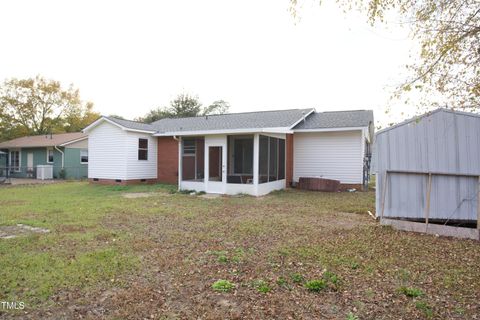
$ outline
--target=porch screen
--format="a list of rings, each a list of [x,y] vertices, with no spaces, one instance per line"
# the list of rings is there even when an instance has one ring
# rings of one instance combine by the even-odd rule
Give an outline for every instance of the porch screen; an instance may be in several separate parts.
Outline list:
[[[229,173],[227,177],[227,182],[230,183],[249,184],[253,183],[253,165],[254,159],[253,155],[254,143],[254,135],[238,135],[236,136],[228,136],[227,156],[228,162],[227,168]]]
[[[182,141],[182,181],[195,181],[202,182],[204,178],[204,138],[183,138]]]
[[[264,183],[278,180],[285,179],[285,140],[283,139],[260,135],[259,148],[259,183]]]

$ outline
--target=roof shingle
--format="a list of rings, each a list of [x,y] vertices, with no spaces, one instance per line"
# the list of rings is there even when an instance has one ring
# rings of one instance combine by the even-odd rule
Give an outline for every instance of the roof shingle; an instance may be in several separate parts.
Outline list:
[[[0,143],[0,149],[7,148],[16,148],[39,147],[47,147],[58,146],[66,143],[72,141],[89,137],[85,134],[80,132],[75,132],[73,133],[69,133],[55,134],[51,135],[49,134],[45,135],[29,136],[19,138],[7,141]]]
[[[333,128],[356,127],[368,127],[373,121],[373,110],[352,110],[350,111],[345,111],[323,112],[313,113],[307,117],[305,121],[300,122],[297,126],[294,127],[294,130],[314,129]]]
[[[151,124],[159,133],[171,132],[194,131],[225,130],[265,128],[291,127],[304,116],[313,110],[311,109],[290,109],[288,110],[264,111],[240,113],[235,113],[184,118],[167,118],[156,121]]]

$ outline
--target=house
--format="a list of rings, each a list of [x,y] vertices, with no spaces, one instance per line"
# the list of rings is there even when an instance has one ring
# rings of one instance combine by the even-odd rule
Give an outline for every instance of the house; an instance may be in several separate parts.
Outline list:
[[[80,132],[75,133],[69,133],[28,136],[7,141],[0,143],[0,151],[7,153],[4,162],[0,162],[0,166],[8,167],[9,176],[20,178],[36,178],[37,174],[37,166],[42,165],[51,165],[53,168],[53,178],[86,178],[88,173],[88,136]]]
[[[441,108],[385,129],[377,133],[375,139],[375,171],[377,175],[376,202],[376,212],[384,224],[390,224],[401,229],[479,239],[479,225],[480,205],[478,200],[480,181],[480,115],[476,114],[449,110]]]
[[[167,118],[148,124],[103,116],[83,130],[87,133],[90,158],[88,177],[91,182],[124,184],[158,182],[178,184],[180,189],[202,191],[213,193],[231,194],[244,193],[254,195],[262,195],[297,183],[300,177],[321,177],[339,180],[345,186],[361,186],[363,182],[364,158],[368,155],[370,142],[373,134],[373,112],[364,110],[316,113],[314,109],[293,109],[287,110],[252,112],[182,118]]]

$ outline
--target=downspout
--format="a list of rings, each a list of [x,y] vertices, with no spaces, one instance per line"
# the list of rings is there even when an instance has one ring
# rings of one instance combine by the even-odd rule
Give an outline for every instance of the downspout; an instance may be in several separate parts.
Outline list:
[[[64,152],[62,151],[55,145],[54,147],[57,151],[61,153],[62,157],[62,164],[61,168],[64,169]]]

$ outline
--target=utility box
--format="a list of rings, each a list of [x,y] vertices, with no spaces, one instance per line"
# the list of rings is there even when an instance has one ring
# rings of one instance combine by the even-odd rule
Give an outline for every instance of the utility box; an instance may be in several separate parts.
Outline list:
[[[53,179],[53,166],[51,165],[38,165],[37,168],[37,179],[40,180],[49,180]]]

